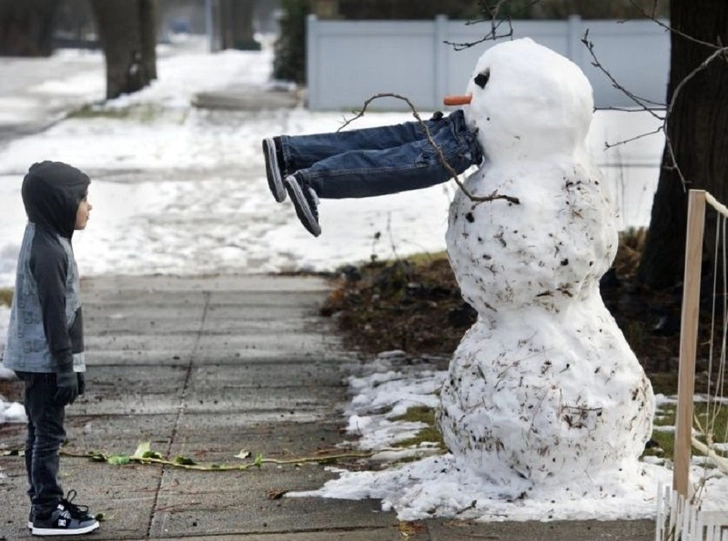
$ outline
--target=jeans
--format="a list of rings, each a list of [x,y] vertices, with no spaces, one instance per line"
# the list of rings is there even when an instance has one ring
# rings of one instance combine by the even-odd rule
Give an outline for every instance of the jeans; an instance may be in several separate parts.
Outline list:
[[[25,412],[28,418],[25,460],[29,483],[28,495],[31,500],[33,512],[36,516],[46,516],[52,512],[63,497],[63,491],[58,482],[59,458],[59,450],[66,436],[64,428],[65,407],[55,403],[54,397],[56,393],[56,373],[15,372],[25,382],[24,403]]]
[[[425,188],[448,180],[453,176],[443,165],[436,149],[428,139],[418,120],[400,124],[323,134],[280,137],[285,174],[299,173],[305,183],[312,187],[320,198],[350,198],[369,197]],[[482,153],[475,134],[467,128],[462,110],[457,110],[450,115],[425,121],[433,141],[441,150],[446,161],[457,174],[480,162]]]

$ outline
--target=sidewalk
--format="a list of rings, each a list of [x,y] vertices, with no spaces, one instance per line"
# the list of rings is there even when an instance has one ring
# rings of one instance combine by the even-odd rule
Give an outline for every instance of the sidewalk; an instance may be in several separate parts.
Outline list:
[[[347,399],[342,367],[352,360],[331,332],[332,320],[318,317],[317,310],[327,291],[327,284],[318,278],[258,276],[177,278],[161,277],[98,277],[83,282],[89,393],[68,409],[68,452],[82,454],[91,451],[131,455],[139,442],[149,441],[153,450],[170,457],[184,456],[201,463],[235,463],[241,449],[266,458],[311,457],[346,440],[340,430],[346,424],[340,412]],[[82,458],[62,457],[61,476],[64,488],[79,490],[78,500],[106,517],[97,533],[83,538],[96,540],[137,539],[202,539],[256,541],[436,541],[495,540],[532,541],[653,540],[653,522],[581,522],[475,523],[453,520],[431,520],[401,525],[394,512],[381,512],[378,500],[351,501],[316,498],[273,498],[276,492],[314,490],[334,476],[318,464],[276,466],[270,463],[244,472],[198,472],[157,465],[115,466]],[[28,508],[23,460],[17,457],[1,457],[0,466],[8,478],[0,481],[0,498],[4,502],[0,525],[0,540],[31,539],[26,526]],[[0,425],[0,440],[13,449],[22,446],[24,427],[17,425]]]

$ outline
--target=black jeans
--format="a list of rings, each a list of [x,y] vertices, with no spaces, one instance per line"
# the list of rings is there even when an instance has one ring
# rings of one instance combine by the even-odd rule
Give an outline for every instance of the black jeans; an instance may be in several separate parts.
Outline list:
[[[33,512],[36,516],[46,516],[54,510],[63,496],[63,491],[58,482],[59,458],[59,450],[66,436],[64,428],[65,406],[56,404],[54,400],[57,388],[55,373],[42,373],[16,372],[25,383],[24,404],[25,411],[28,418],[25,460],[29,483],[28,494],[31,500]]]

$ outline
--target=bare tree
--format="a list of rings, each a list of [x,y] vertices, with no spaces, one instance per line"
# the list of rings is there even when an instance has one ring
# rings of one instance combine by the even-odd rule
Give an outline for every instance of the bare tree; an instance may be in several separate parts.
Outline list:
[[[254,32],[253,21],[257,0],[221,0],[220,7],[220,16],[222,40],[222,48],[227,49],[260,50],[260,44],[254,40]]]
[[[658,188],[654,198],[650,225],[645,248],[639,266],[639,280],[651,289],[660,289],[674,285],[682,279],[684,260],[685,232],[687,217],[687,188],[699,188],[709,190],[719,201],[728,201],[728,48],[728,4],[725,0],[672,0],[670,4],[671,18],[671,69],[667,93],[666,142]],[[706,246],[712,245],[714,228],[708,227],[706,231]]]
[[[112,99],[123,94],[132,93],[142,89],[157,77],[156,68],[156,39],[155,6],[154,0],[91,0],[91,3],[106,61],[107,88],[106,99]]]
[[[60,0],[0,0],[0,56],[49,56],[53,50],[53,27],[54,19]]]

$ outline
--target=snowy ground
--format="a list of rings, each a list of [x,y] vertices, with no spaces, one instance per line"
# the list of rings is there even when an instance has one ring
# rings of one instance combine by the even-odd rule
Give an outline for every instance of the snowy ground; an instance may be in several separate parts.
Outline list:
[[[341,476],[315,491],[288,494],[292,497],[317,495],[322,497],[352,499],[373,498],[382,499],[383,508],[396,510],[401,520],[412,520],[439,516],[488,521],[563,520],[590,519],[605,520],[651,518],[655,515],[659,485],[672,485],[672,473],[662,460],[652,458],[641,466],[636,475],[631,471],[605,477],[592,476],[588,482],[580,481],[570,486],[538,489],[521,498],[502,494],[501,490],[460,467],[450,454],[441,454],[426,443],[415,449],[399,449],[394,445],[417,434],[424,424],[392,420],[413,406],[436,407],[439,400],[435,393],[444,381],[448,372],[436,369],[429,359],[411,360],[402,352],[385,352],[374,361],[351,369],[359,371],[348,378],[352,399],[347,410],[349,433],[359,436],[359,447],[375,452],[374,460],[394,460],[418,455],[421,460],[381,471],[350,472],[332,467]],[[705,480],[703,511],[728,511],[728,477],[706,467],[701,457],[693,460],[691,481]],[[658,395],[658,405],[674,404],[674,400]]]
[[[276,205],[266,188],[260,138],[283,133],[308,133],[337,130],[346,115],[339,113],[314,113],[305,109],[240,112],[199,110],[189,106],[194,93],[234,86],[266,87],[272,60],[271,51],[207,54],[198,43],[190,42],[161,51],[158,82],[143,92],[90,108],[39,133],[0,144],[0,287],[11,287],[25,219],[20,196],[21,178],[31,163],[45,159],[64,160],[87,171],[93,177],[89,196],[94,207],[88,229],[73,238],[80,269],[85,276],[112,273],[147,274],[251,273],[301,269],[330,270],[344,263],[424,251],[443,251],[448,207],[455,183],[414,192],[364,200],[324,201],[320,207],[323,235],[315,240],[298,223],[290,203]],[[345,473],[318,492],[328,497],[379,497],[404,518],[438,515],[518,520],[552,518],[628,518],[653,515],[658,479],[668,479],[668,472],[658,465],[646,465],[643,478],[583,488],[587,495],[575,498],[548,492],[521,502],[506,503],[456,469],[449,456],[433,456],[395,471],[375,473]],[[101,102],[104,90],[103,60],[98,53],[66,51],[44,60],[0,59],[0,70],[14,76],[0,79],[0,126],[45,122],[82,103]],[[658,135],[604,151],[604,142],[614,143],[654,129],[657,123],[648,114],[598,112],[589,135],[592,150],[606,175],[625,228],[647,225],[663,140]],[[350,380],[355,395],[348,413],[366,448],[381,449],[419,427],[392,425],[385,414],[372,415],[378,405],[398,405],[400,410],[413,402],[431,405],[444,374],[436,371],[414,373],[387,365],[386,359],[372,365],[372,372]],[[354,125],[360,127],[411,120],[409,113],[370,113]],[[16,404],[11,410],[0,397],[0,423],[23,418]],[[723,479],[708,494],[728,500],[728,484]],[[9,310],[0,307],[0,347],[4,340]]]

